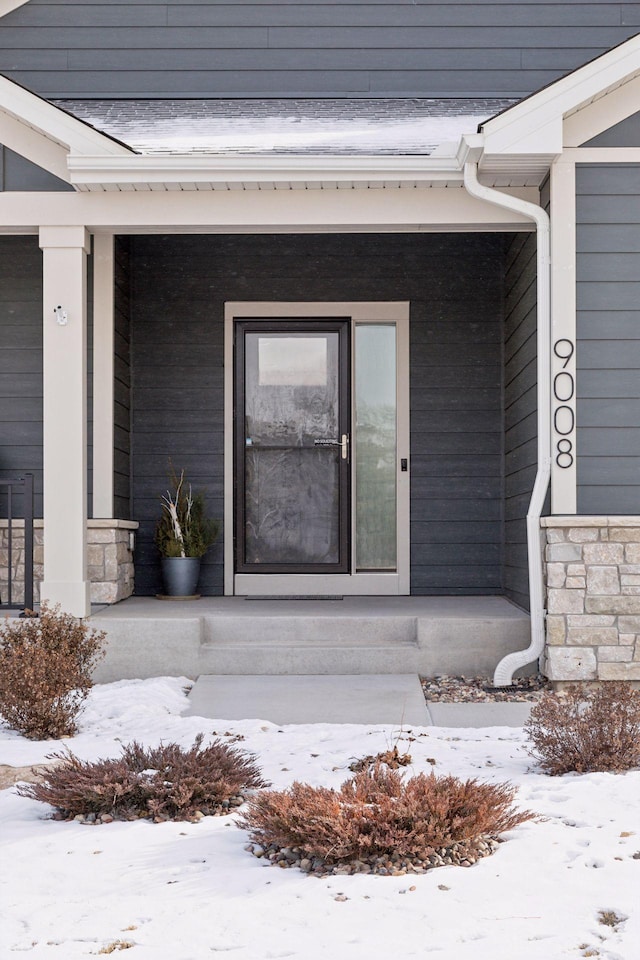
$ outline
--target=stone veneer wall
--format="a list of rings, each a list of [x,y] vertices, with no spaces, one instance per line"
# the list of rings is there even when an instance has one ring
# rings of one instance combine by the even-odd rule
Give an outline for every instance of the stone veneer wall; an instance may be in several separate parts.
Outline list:
[[[546,537],[545,564],[547,588],[546,663],[545,673],[553,681],[623,680],[640,681],[640,516],[573,516],[543,518],[541,522]]]
[[[90,596],[92,603],[112,604],[132,595],[134,587],[134,575],[133,552],[131,548],[131,535],[139,527],[136,522],[117,520],[89,520],[87,526],[88,577],[91,583]],[[13,524],[12,549],[12,598],[14,603],[22,601],[24,594],[24,526],[22,520],[15,520]],[[42,520],[34,520],[34,602],[39,601],[39,590],[43,575],[44,528]],[[6,520],[0,520],[0,600],[6,603],[7,595],[8,543],[8,525]]]

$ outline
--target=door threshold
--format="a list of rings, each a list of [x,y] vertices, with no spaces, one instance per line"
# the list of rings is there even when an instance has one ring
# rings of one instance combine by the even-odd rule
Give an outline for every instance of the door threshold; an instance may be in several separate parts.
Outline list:
[[[249,601],[265,601],[269,600],[278,601],[319,600],[340,601],[344,600],[344,596],[340,595],[283,595],[279,596],[269,595],[254,595],[252,596],[246,596],[242,599]]]
[[[301,599],[320,599],[329,597],[402,595],[409,592],[409,583],[404,583],[398,573],[360,573],[351,575],[337,574],[236,574],[234,578],[234,595],[250,598]]]

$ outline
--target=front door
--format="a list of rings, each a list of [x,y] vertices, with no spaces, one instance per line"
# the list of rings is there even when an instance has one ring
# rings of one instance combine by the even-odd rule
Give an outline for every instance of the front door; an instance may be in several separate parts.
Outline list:
[[[235,383],[236,569],[237,573],[294,574],[341,574],[350,573],[351,542],[350,397],[350,321],[346,319],[275,319],[245,320],[235,324]]]
[[[225,517],[224,562],[225,594],[255,597],[408,594],[409,588],[410,543],[409,538],[409,305],[407,301],[278,302],[248,301],[225,303]]]

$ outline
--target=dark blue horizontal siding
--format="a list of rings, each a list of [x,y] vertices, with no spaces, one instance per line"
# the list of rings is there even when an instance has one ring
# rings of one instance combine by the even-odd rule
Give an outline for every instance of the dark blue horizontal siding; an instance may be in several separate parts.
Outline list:
[[[640,26],[637,3],[591,2],[536,3],[531,0],[463,0],[459,2],[347,0],[213,3],[107,2],[33,0],[0,20],[0,71],[46,96],[128,97],[275,96],[524,96],[635,34]]]
[[[608,147],[631,147],[640,145],[640,113],[636,113],[616,124],[588,142],[585,146]],[[640,15],[636,14],[636,23],[640,24]]]
[[[223,508],[223,305],[226,300],[410,300],[411,308],[410,336],[412,593],[497,593],[502,586],[502,424],[501,393],[503,237],[496,235],[369,235],[321,236],[134,237],[131,242],[133,430],[133,517],[141,522],[136,563],[136,590],[153,594],[160,589],[157,555],[152,540],[168,458],[186,468],[194,485],[206,491],[209,511],[221,517]],[[213,548],[203,567],[201,587],[207,593],[222,592],[222,543]]]
[[[537,353],[536,346],[537,315],[536,288],[536,235],[518,235],[509,240],[506,257],[505,286],[504,358],[505,363],[504,384],[505,449],[504,454],[505,487],[504,502],[504,586],[506,596],[528,609],[528,564],[525,519],[537,468],[537,397],[536,374]]]
[[[131,374],[129,260],[129,242],[127,237],[116,238],[114,253],[115,259],[114,278],[115,294],[114,319],[114,517],[121,519],[131,519]]]
[[[578,511],[582,513],[640,513],[640,254],[637,247],[640,230],[640,166],[624,165],[582,165],[577,167],[577,403]]]
[[[70,191],[74,189],[67,183],[40,167],[5,147],[0,145],[0,191]]]
[[[42,413],[43,397],[42,374],[42,256],[37,237],[0,237],[0,478],[20,476],[26,472],[34,473],[35,508],[36,516],[42,516]],[[0,516],[6,516],[6,500],[0,496]],[[22,503],[17,503],[18,512],[22,510]]]

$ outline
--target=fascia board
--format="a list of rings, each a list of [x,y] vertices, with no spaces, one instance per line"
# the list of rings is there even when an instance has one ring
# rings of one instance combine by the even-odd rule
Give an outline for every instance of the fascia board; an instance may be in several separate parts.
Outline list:
[[[133,153],[130,149],[93,129],[87,124],[73,117],[5,77],[0,77],[0,110],[52,140],[67,147],[72,154],[110,155],[129,156]]]
[[[57,141],[47,137],[37,130],[20,121],[0,108],[0,142],[11,150],[66,182],[70,182],[69,172],[67,166],[68,148]]]
[[[348,229],[356,232],[388,230],[528,230],[532,222],[520,214],[472,198],[461,185],[454,189],[432,189],[427,185],[416,189],[290,190],[261,190],[179,191],[159,192],[154,190],[89,192],[0,192],[0,234],[63,224],[85,226],[92,232],[105,229],[118,233],[173,232],[307,232]],[[519,188],[504,191],[535,202],[539,199],[538,189]]]
[[[563,118],[561,113],[545,120],[540,113],[536,118],[536,122],[531,126],[520,125],[515,137],[514,130],[507,128],[492,134],[485,133],[484,155],[507,154],[515,157],[519,155],[530,155],[538,153],[546,155],[560,155],[563,147]]]
[[[401,180],[427,182],[431,180],[462,180],[461,167],[456,157],[332,157],[328,156],[278,157],[235,156],[231,157],[155,156],[128,155],[123,157],[105,157],[69,156],[68,165],[71,182],[77,185],[120,183],[215,182],[269,181],[344,181]]]
[[[578,109],[564,119],[564,147],[578,147],[636,113],[640,104],[640,75],[619,85],[615,90],[605,93],[583,107]]]
[[[565,115],[604,93],[607,89],[617,86],[640,71],[640,34],[554,83],[484,124],[481,129],[485,136],[485,148],[487,153],[502,153],[537,152],[549,154],[559,154],[562,150],[562,122]]]

